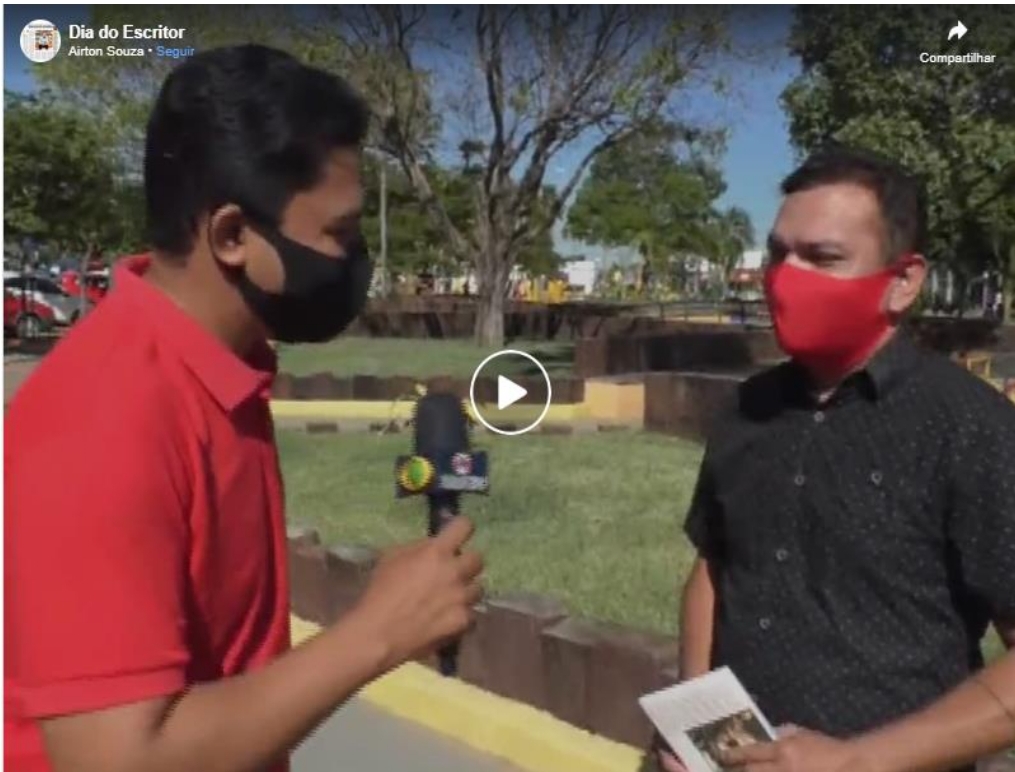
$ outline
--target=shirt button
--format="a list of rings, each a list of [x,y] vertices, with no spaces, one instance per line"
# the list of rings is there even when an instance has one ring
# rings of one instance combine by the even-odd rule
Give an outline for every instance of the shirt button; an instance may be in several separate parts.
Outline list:
[[[870,475],[870,479],[873,484],[877,486],[880,486],[883,480],[883,474],[878,470],[873,470]]]
[[[779,562],[786,562],[789,557],[789,552],[784,548],[778,548],[775,553],[776,560]]]
[[[819,424],[824,422],[825,418],[825,413],[820,411],[815,412],[813,417],[815,422]]]
[[[761,630],[766,631],[770,629],[772,625],[772,620],[768,617],[762,617],[759,621],[759,626]]]
[[[803,487],[806,481],[805,477],[802,473],[796,475],[793,480],[794,484],[798,487]]]

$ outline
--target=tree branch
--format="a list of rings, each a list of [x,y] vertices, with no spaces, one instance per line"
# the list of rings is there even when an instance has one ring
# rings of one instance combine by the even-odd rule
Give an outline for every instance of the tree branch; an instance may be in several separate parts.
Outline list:
[[[550,206],[547,216],[549,222],[555,222],[562,212],[564,206],[580,182],[586,170],[595,158],[603,152],[621,142],[634,131],[634,125],[628,124],[609,133],[585,154],[564,186],[555,196]],[[513,231],[510,236],[512,245],[517,243],[528,234],[529,226],[531,219],[531,211],[518,213]]]
[[[545,109],[534,119],[534,124],[522,137],[515,147],[506,149],[506,166],[510,169],[526,151],[531,143],[552,125],[558,134],[565,122],[572,124],[561,141],[569,141],[591,126],[605,121],[616,112],[616,102],[611,99],[600,109],[594,111],[594,105],[581,106],[595,86],[607,80],[607,74],[622,67],[624,62],[643,38],[630,23],[630,18],[618,15],[623,9],[612,6],[599,8],[600,18],[597,22],[591,49],[584,57],[585,61],[578,74],[565,76],[562,88],[558,89],[553,79],[549,85],[550,99]],[[618,34],[625,27],[628,33],[616,51],[609,52]],[[548,56],[554,58],[557,53],[552,45]],[[543,67],[543,72],[552,69]]]
[[[383,49],[397,60],[398,68],[381,65],[381,82],[386,100],[386,114],[382,118],[380,143],[384,152],[396,158],[413,187],[421,203],[434,217],[449,241],[451,250],[461,258],[470,253],[470,243],[452,220],[445,206],[433,188],[422,161],[415,148],[409,118],[420,111],[419,73],[415,68],[411,50],[410,33],[422,22],[426,8],[413,8],[407,12],[399,7],[384,7],[375,9],[376,17],[366,14],[359,36],[365,47],[370,48],[371,36],[382,43]],[[409,80],[409,102],[402,116],[400,73]]]
[[[588,55],[576,76],[566,76],[566,87],[560,92],[550,84],[550,94],[560,94],[559,98],[551,103],[514,149],[509,150],[513,164],[531,143],[535,143],[528,166],[515,190],[509,208],[515,220],[510,239],[516,241],[527,233],[548,163],[559,150],[593,127],[598,127],[606,135],[585,156],[551,207],[552,221],[558,216],[590,163],[597,155],[629,135],[645,117],[660,111],[672,89],[670,76],[664,73],[645,75],[643,60],[631,61],[639,46],[651,32],[651,27],[639,27],[620,8],[600,8]],[[681,70],[687,71],[693,68],[705,46],[694,45]],[[551,10],[549,36],[551,40],[550,58],[557,53],[552,44],[560,19]],[[620,98],[636,87],[636,104],[625,107]]]
[[[500,34],[497,28],[496,6],[481,6],[477,14],[476,33],[481,63],[483,67],[488,101],[490,106],[494,127],[494,136],[490,145],[491,157],[502,154],[505,140],[504,121],[504,100],[503,77]],[[489,46],[486,39],[488,32],[490,36]],[[488,175],[490,165],[488,162]]]
[[[451,219],[443,203],[436,194],[423,166],[410,147],[406,146],[396,156],[400,165],[412,184],[422,205],[436,218],[438,224],[448,238],[452,252],[459,258],[469,257],[470,244]]]
[[[996,190],[986,196],[980,201],[970,207],[971,211],[977,212],[981,211],[998,199],[1015,193],[1015,163],[1011,163],[999,173],[988,172],[983,174],[980,178],[968,184],[968,188],[973,188],[992,176],[1000,176],[1001,179]]]
[[[477,14],[476,31],[478,47],[485,77],[487,96],[493,120],[494,134],[488,150],[483,179],[483,192],[488,224],[496,226],[497,201],[501,195],[501,182],[506,170],[503,165],[505,158],[504,103],[503,62],[501,40],[503,25],[498,29],[496,7],[482,6]]]

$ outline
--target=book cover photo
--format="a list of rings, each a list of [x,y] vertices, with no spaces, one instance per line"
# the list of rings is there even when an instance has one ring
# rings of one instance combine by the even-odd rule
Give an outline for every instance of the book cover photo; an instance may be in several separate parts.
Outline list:
[[[730,668],[721,668],[708,674],[642,697],[640,701],[641,706],[661,734],[691,772],[727,772],[718,760],[724,751],[760,742],[776,740],[776,733]]]

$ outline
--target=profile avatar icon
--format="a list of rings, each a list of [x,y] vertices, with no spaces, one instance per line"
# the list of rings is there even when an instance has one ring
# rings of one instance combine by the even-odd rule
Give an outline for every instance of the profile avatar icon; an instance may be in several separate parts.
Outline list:
[[[26,25],[22,30],[20,42],[22,51],[28,59],[34,63],[44,63],[52,60],[57,54],[60,48],[61,40],[59,31],[54,24],[46,20],[34,20]]]

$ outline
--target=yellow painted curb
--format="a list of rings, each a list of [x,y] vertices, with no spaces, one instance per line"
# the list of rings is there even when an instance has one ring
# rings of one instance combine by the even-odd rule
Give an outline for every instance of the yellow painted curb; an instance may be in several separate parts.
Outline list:
[[[455,679],[445,678],[418,663],[408,663],[369,685],[360,694],[361,698],[389,712],[449,736],[483,753],[502,758],[529,772],[561,772],[568,770],[587,772],[636,772],[642,765],[643,754],[635,748],[588,733],[534,708],[490,693]],[[319,632],[319,626],[293,616],[291,620],[294,645],[300,643]]]
[[[408,400],[396,402],[373,401],[291,400],[271,400],[272,415],[276,418],[298,418],[364,420],[381,420],[406,419],[411,417],[414,404]],[[551,405],[544,420],[550,422],[567,422],[584,416],[582,405]],[[523,420],[533,420],[541,413],[542,407],[534,405],[532,406],[512,407],[512,419]]]

